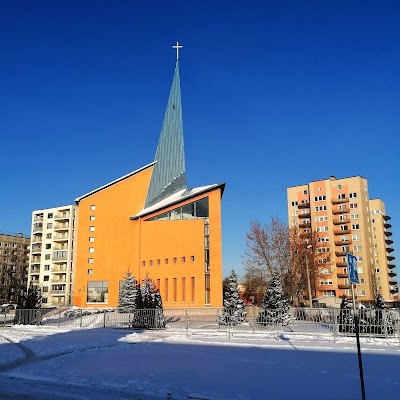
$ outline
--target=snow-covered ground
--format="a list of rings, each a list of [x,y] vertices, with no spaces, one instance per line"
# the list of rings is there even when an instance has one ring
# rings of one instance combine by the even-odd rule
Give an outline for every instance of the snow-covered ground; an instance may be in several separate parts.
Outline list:
[[[236,334],[229,340],[226,334],[214,332],[199,332],[187,338],[184,331],[131,331],[120,329],[70,329],[41,326],[0,328],[0,399],[223,399],[241,400],[250,399],[361,399],[355,338],[341,338],[334,343],[331,337],[307,336],[281,336],[279,341],[269,335]],[[361,339],[367,399],[384,399],[400,397],[400,348],[398,340],[386,339]]]

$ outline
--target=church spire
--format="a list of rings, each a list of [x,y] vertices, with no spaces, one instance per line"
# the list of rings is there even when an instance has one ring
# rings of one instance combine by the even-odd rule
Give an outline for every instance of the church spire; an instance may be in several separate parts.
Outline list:
[[[153,168],[152,175],[146,199],[145,208],[150,206],[183,189],[187,189],[187,184],[185,166],[183,132],[182,113],[179,70],[178,52],[180,47],[177,41],[177,46],[173,46],[177,51],[177,56],[175,72],[169,97],[155,158],[156,163]]]

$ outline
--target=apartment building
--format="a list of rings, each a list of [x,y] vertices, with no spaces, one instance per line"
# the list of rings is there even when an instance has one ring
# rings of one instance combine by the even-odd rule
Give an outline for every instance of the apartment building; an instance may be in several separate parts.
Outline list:
[[[29,266],[28,285],[32,283],[41,287],[43,303],[44,307],[51,307],[72,304],[73,288],[74,252],[75,222],[78,207],[71,205],[65,206],[33,211],[32,216],[31,243]]]
[[[30,237],[24,237],[23,233],[13,234],[0,233],[0,304],[7,303],[16,303],[18,294],[22,290],[26,290],[27,279],[28,277],[29,251]]]
[[[356,287],[356,295],[359,301],[370,301],[375,299],[380,292],[386,301],[392,301],[398,299],[398,289],[396,277],[390,228],[390,217],[386,213],[384,203],[378,199],[369,200],[367,179],[359,176],[337,179],[332,176],[328,179],[288,188],[287,193],[289,226],[298,226],[301,236],[306,238],[312,231],[317,231],[321,241],[325,242],[330,251],[331,259],[329,267],[320,270],[315,294],[316,298],[327,297],[340,297],[344,295],[351,296],[351,287],[349,279],[346,255],[348,251],[357,257],[360,283]]]

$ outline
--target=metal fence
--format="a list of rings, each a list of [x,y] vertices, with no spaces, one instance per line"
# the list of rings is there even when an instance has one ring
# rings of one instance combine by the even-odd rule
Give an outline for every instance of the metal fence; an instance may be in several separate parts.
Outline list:
[[[400,342],[400,309],[359,309],[355,316],[352,309],[314,308],[292,308],[286,312],[279,310],[249,307],[245,310],[225,310],[221,308],[171,308],[162,310],[156,309],[142,309],[129,312],[122,312],[112,309],[92,309],[18,310],[0,315],[0,325],[21,324],[82,328],[99,327],[134,329],[156,329],[185,330],[187,335],[208,331],[224,332],[230,337],[239,333],[266,334],[272,335],[278,339],[282,334],[293,335],[329,335],[334,337],[355,335],[355,317],[359,318],[359,331],[361,336],[372,337],[399,338]]]

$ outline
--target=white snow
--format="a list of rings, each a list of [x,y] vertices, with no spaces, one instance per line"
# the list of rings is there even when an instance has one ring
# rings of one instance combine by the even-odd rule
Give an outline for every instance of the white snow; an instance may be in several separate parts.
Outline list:
[[[229,340],[226,333],[210,332],[197,332],[187,338],[184,331],[130,331],[122,329],[69,329],[41,326],[0,328],[0,399],[23,399],[28,392],[31,399],[207,399],[211,400],[284,399],[356,399],[361,398],[355,338],[340,338],[335,343],[331,337],[282,335],[278,341],[273,335],[236,334]],[[361,339],[367,399],[399,398],[400,390],[400,348],[398,339]]]

